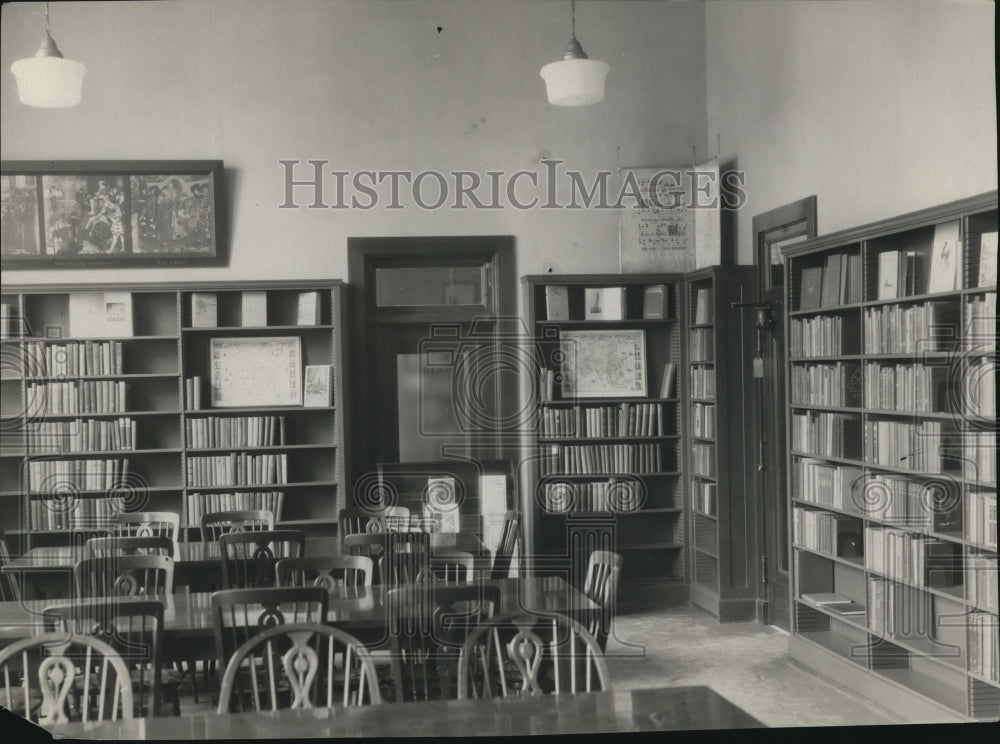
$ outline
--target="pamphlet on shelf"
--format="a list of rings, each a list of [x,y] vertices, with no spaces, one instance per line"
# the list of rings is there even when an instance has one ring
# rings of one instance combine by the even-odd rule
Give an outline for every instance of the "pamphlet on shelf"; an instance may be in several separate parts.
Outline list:
[[[546,320],[569,320],[568,286],[562,285],[547,285],[545,288],[546,310]]]
[[[327,407],[332,405],[332,367],[328,365],[306,365],[304,374],[303,403],[304,407]]]
[[[898,295],[899,267],[899,251],[892,250],[883,252],[878,255],[878,289],[877,300],[895,299]]]
[[[305,292],[300,292],[298,296],[297,315],[297,325],[316,325],[320,324],[320,312],[319,293],[315,291],[309,291]]]
[[[832,307],[838,304],[840,297],[840,288],[839,284],[841,275],[841,264],[844,258],[843,254],[838,254],[834,253],[827,256],[825,266],[823,270],[823,277],[821,291],[821,307]]]
[[[800,310],[811,310],[818,309],[820,305],[822,274],[822,267],[810,267],[802,269],[800,298],[799,307]]]
[[[713,323],[712,310],[712,290],[709,288],[698,288],[696,296],[695,324],[699,325]]]
[[[665,285],[661,284],[645,286],[643,292],[643,319],[662,319],[668,317],[668,313],[667,290]]]
[[[947,223],[936,225],[934,235],[931,258],[930,273],[927,292],[931,293],[951,291],[957,288],[960,247],[959,242],[960,222],[956,220]]]
[[[241,324],[245,327],[262,327],[267,325],[267,295],[266,291],[250,290],[242,292],[242,303]]]
[[[191,326],[195,328],[208,328],[217,327],[218,323],[217,314],[217,297],[216,293],[198,292],[191,293]]]
[[[112,337],[128,337],[134,335],[132,294],[128,292],[108,292],[103,294],[105,335]]]
[[[104,297],[102,293],[92,292],[70,292],[69,297],[69,323],[68,336],[75,338],[93,338],[103,336],[105,331],[105,314]]]
[[[660,393],[660,398],[669,398],[673,396],[674,384],[676,376],[677,366],[675,362],[669,362],[665,364],[662,379]]]
[[[984,287],[996,286],[997,282],[998,232],[983,233],[981,237],[978,287]]]

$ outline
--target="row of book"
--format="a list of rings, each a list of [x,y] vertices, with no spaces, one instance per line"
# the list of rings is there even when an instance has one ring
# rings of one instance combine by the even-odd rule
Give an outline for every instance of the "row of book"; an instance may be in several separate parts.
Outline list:
[[[712,367],[706,367],[696,366],[690,368],[689,376],[690,380],[690,397],[708,400],[714,399],[716,390],[715,379],[715,369]]]
[[[865,332],[863,338],[863,353],[868,354],[911,354],[950,350],[954,348],[961,329],[958,301],[929,301],[912,305],[894,305],[866,308],[864,312]]]
[[[53,460],[31,460],[27,462],[28,485],[30,491],[35,493],[68,492],[83,490],[109,490],[122,485],[129,470],[129,458],[107,459]]]
[[[804,507],[796,506],[793,510],[793,541],[795,545],[830,556],[836,556],[843,553],[839,538],[842,533],[855,530],[859,520],[848,516]]]
[[[969,491],[965,498],[965,536],[967,540],[987,549],[996,551],[998,546],[997,531],[997,495],[995,491]]]
[[[862,266],[860,252],[850,254],[830,254],[825,257],[824,266],[802,268],[799,302],[798,310],[810,310],[847,304],[857,303],[862,300],[861,285]]]
[[[839,407],[859,405],[861,396],[861,380],[859,364],[838,362],[822,364],[796,365],[791,366],[790,386],[793,405],[835,406]]]
[[[940,421],[924,421],[914,422],[894,420],[865,420],[863,433],[865,461],[874,464],[926,473],[945,473],[946,458],[943,446],[945,434],[951,435],[950,424]]]
[[[860,456],[861,422],[859,418],[846,414],[823,412],[791,413],[791,448],[799,452],[822,456],[851,458]]]
[[[716,437],[715,426],[715,408],[714,404],[693,403],[691,410],[691,421],[692,435],[697,437],[710,438]]]
[[[661,472],[661,448],[655,444],[624,444],[582,445],[553,445],[547,458],[543,458],[543,475],[559,472],[568,474],[635,473],[640,474]]]
[[[135,419],[124,417],[110,420],[84,419],[30,422],[26,430],[27,450],[32,453],[55,453],[135,450],[137,428]]]
[[[998,581],[1000,574],[997,570],[997,559],[995,555],[989,555],[974,553],[966,556],[966,569],[964,574],[966,590],[966,599],[972,605],[980,609],[991,612],[995,615],[1000,611],[1000,598],[998,598]]]
[[[285,444],[285,416],[242,416],[238,417],[209,416],[185,419],[185,430],[187,446],[194,448],[215,448],[280,446]]]
[[[715,447],[712,445],[700,443],[691,443],[691,473],[710,478],[716,477]]]
[[[47,499],[32,499],[29,503],[29,519],[32,530],[62,530],[89,529],[106,530],[124,510],[122,499],[114,497],[100,497],[67,500]]]
[[[851,351],[845,343],[845,338],[856,341],[859,332],[857,319],[845,318],[839,315],[827,316],[821,315],[807,318],[792,318],[789,327],[789,353],[792,358],[824,357],[837,356]]]
[[[639,509],[641,503],[640,494],[641,484],[631,481],[609,480],[577,483],[545,483],[543,491],[543,509],[549,513],[590,512],[633,512]]]
[[[219,326],[218,295],[213,292],[192,292],[190,298],[191,328],[210,328]],[[241,292],[241,309],[239,325],[247,327],[264,327],[268,326],[267,293],[262,290],[249,290]],[[297,294],[295,325],[318,325],[321,321],[321,311],[320,294],[316,291],[302,291]]]
[[[717,484],[697,479],[693,479],[691,485],[691,491],[692,505],[694,510],[699,513],[714,517],[717,513]]]
[[[864,551],[866,568],[883,576],[920,587],[951,587],[961,582],[962,570],[960,548],[958,544],[882,525],[866,524],[864,531]]]
[[[984,677],[996,683],[1000,683],[1000,659],[997,626],[997,615],[981,612],[971,612],[969,616],[969,672]]]
[[[996,381],[997,367],[995,361],[985,358],[981,358],[975,361],[970,361],[965,370],[964,381],[963,412],[970,415],[991,418],[996,418]]]
[[[862,505],[864,481],[862,467],[835,464],[822,460],[807,458],[793,458],[791,469],[791,483],[793,498],[813,504],[845,510],[859,509]]]
[[[123,373],[123,347],[121,341],[91,341],[71,341],[65,344],[52,344],[37,342],[28,342],[25,347],[27,366],[31,377],[54,377],[108,375],[119,375]]]
[[[702,362],[712,362],[714,359],[714,337],[711,329],[703,328],[695,328],[690,330],[689,361],[693,363]]]
[[[543,408],[541,419],[541,437],[613,437],[636,436],[659,436],[665,433],[663,417],[663,405],[654,403],[622,403],[614,405],[590,406],[575,406],[571,408]]]
[[[547,368],[541,368],[539,371],[538,394],[540,402],[551,402],[556,400],[555,394],[557,377],[555,370]],[[559,378],[561,381],[561,374]]]
[[[864,404],[866,408],[912,412],[930,412],[947,410],[949,404],[950,368],[942,365],[934,366],[919,363],[887,365],[869,362],[864,369]]]
[[[997,448],[995,431],[976,431],[962,433],[962,468],[963,476],[970,480],[982,483],[997,483]]]
[[[102,380],[35,383],[27,386],[27,403],[29,411],[57,415],[91,413],[114,413],[127,411],[126,400],[128,387],[124,381]]]
[[[904,642],[909,640],[924,641],[931,639],[933,634],[933,597],[917,588],[896,582],[882,577],[870,576],[867,583],[867,615],[869,630],[883,637]]]
[[[187,480],[188,486],[215,486],[287,483],[287,453],[255,455],[235,452],[227,455],[213,456],[189,457],[186,462]]]
[[[202,376],[193,376],[184,379],[184,404],[185,410],[200,410],[202,406],[203,395],[202,390]]]
[[[249,510],[266,510],[272,513],[276,522],[281,520],[284,493],[280,491],[257,491],[253,492],[218,493],[186,493],[182,506],[181,523],[190,526],[198,526],[202,517],[207,513]]]
[[[695,295],[696,301],[695,305],[694,324],[709,324],[714,322],[713,315],[713,292],[711,288],[698,288]]]

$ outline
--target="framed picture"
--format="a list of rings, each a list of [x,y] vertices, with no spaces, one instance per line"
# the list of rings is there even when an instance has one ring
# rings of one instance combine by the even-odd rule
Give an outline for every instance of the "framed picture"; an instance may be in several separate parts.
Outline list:
[[[211,406],[221,408],[303,405],[301,339],[297,336],[282,337],[240,337],[212,338],[210,342]]]
[[[0,237],[0,266],[4,269],[33,268],[78,268],[217,265],[225,262],[219,206],[222,202],[222,161],[5,161],[0,164],[0,200],[2,204],[2,233]]]
[[[597,330],[563,331],[560,340],[562,382],[561,393],[564,398],[625,397],[647,397],[647,387],[645,340],[645,330]]]

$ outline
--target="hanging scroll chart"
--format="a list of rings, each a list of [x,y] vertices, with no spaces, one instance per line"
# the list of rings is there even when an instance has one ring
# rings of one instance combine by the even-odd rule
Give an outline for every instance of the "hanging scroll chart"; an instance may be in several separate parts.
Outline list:
[[[301,377],[301,339],[297,337],[263,337],[259,338],[211,338],[211,404],[215,407],[246,407],[302,405]]]

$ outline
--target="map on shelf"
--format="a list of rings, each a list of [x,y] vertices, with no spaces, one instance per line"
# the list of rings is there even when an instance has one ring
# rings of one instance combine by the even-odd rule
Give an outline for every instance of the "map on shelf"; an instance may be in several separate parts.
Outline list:
[[[647,393],[645,350],[645,332],[641,330],[589,330],[585,331],[564,331],[561,337],[562,355],[562,397],[645,397]]]
[[[241,338],[211,338],[211,404],[215,407],[240,407],[302,405],[301,339],[296,336],[285,337]]]

